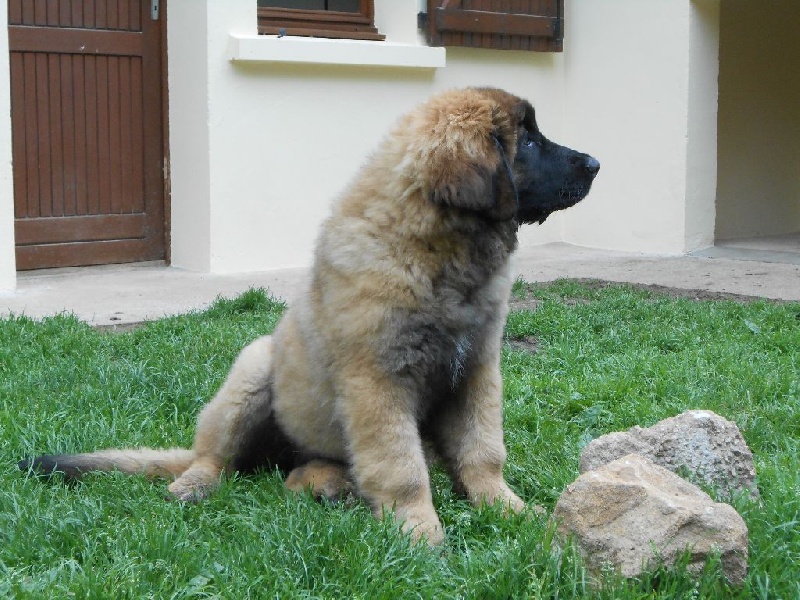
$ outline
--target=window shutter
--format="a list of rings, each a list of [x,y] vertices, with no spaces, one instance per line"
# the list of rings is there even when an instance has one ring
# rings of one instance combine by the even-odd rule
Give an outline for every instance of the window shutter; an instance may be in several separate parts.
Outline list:
[[[493,49],[559,52],[563,50],[563,26],[564,0],[428,0],[427,35],[429,44],[436,46],[461,46]]]

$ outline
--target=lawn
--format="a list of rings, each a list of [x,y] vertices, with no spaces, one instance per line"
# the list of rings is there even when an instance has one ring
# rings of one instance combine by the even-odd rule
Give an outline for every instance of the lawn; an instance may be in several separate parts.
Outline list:
[[[710,409],[738,423],[755,457],[762,504],[735,501],[750,530],[750,569],[744,590],[729,589],[713,564],[696,580],[679,569],[659,569],[636,580],[612,580],[601,590],[591,590],[576,552],[555,543],[548,519],[533,514],[506,519],[492,508],[476,510],[454,493],[443,471],[433,469],[434,499],[448,536],[443,552],[412,545],[390,521],[376,522],[362,503],[322,504],[287,493],[276,472],[229,479],[205,504],[187,505],[165,501],[165,484],[113,474],[93,474],[77,484],[40,480],[17,471],[16,460],[43,452],[67,452],[115,446],[190,445],[196,413],[219,386],[238,350],[254,337],[272,330],[284,307],[258,289],[216,304],[206,312],[156,321],[125,333],[95,330],[67,315],[36,322],[20,316],[0,321],[0,597],[29,598],[639,598],[800,598],[800,304],[763,301],[695,300],[624,286],[563,281],[545,285],[516,284],[502,364],[505,378],[507,479],[522,497],[551,511],[564,487],[577,477],[580,449],[596,436],[637,425],[647,426],[688,409]]]

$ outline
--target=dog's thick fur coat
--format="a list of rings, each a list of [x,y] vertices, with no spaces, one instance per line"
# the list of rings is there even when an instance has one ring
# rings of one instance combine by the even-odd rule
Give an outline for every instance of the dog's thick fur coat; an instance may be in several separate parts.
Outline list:
[[[512,280],[509,265],[520,223],[543,221],[551,212],[571,206],[587,194],[600,164],[591,157],[550,142],[538,130],[530,103],[497,89],[471,88],[442,93],[401,119],[334,206],[319,236],[308,290],[284,315],[273,335],[257,339],[241,352],[221,389],[200,414],[193,450],[109,450],[86,454],[38,457],[19,466],[75,477],[93,469],[176,477],[168,490],[180,500],[199,500],[211,493],[222,473],[274,465],[288,472],[287,487],[333,497],[353,486],[379,516],[389,509],[412,535],[435,545],[443,540],[443,531],[433,505],[423,442],[431,442],[459,488],[473,503],[500,503],[517,512],[525,505],[506,483],[502,473],[506,456],[502,426],[501,341]]]

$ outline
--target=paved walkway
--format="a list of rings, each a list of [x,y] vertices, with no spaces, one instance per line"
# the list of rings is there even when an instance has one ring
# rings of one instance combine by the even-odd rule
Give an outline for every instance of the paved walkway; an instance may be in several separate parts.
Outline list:
[[[20,273],[16,291],[0,293],[0,316],[23,314],[35,318],[67,311],[94,325],[124,325],[205,308],[218,296],[232,297],[251,287],[266,287],[276,296],[290,301],[300,292],[307,273],[307,269],[289,269],[238,275],[208,275],[165,266],[161,263],[59,269]],[[760,260],[742,260],[753,257],[745,251],[738,252],[724,251],[725,256],[656,256],[604,251],[556,243],[521,249],[516,256],[516,270],[529,282],[544,282],[562,278],[585,278],[663,286],[683,289],[800,301],[800,264],[800,260],[785,263],[786,258],[762,252],[755,256]]]

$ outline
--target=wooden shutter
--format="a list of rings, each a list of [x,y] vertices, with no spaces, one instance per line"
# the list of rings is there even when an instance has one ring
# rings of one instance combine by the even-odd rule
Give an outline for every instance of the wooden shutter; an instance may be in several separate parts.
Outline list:
[[[429,0],[426,27],[429,44],[436,46],[461,46],[493,49],[559,52],[563,49],[563,26],[564,0]]]

